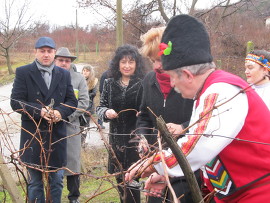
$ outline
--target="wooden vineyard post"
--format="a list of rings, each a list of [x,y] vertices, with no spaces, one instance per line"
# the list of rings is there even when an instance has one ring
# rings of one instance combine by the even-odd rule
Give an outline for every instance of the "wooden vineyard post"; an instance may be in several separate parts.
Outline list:
[[[3,182],[4,187],[5,187],[10,195],[12,202],[17,203],[23,203],[24,201],[22,197],[20,192],[19,191],[15,181],[14,180],[10,172],[10,171],[5,163],[3,158],[1,154],[0,156],[0,175]]]
[[[197,182],[193,171],[192,171],[190,166],[185,156],[180,148],[169,132],[165,123],[161,116],[157,118],[157,126],[161,136],[167,144],[169,148],[170,148],[177,160],[184,174],[190,188],[193,201],[196,203],[204,203],[203,198],[199,187]]]

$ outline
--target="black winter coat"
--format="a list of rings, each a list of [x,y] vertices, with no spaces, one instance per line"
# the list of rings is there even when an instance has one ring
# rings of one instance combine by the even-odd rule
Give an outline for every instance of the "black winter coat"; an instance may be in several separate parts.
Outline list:
[[[21,152],[21,158],[23,162],[41,165],[45,165],[45,160],[48,161],[48,166],[61,167],[66,165],[67,156],[66,151],[66,138],[52,145],[49,144],[66,137],[66,124],[62,121],[53,124],[52,130],[52,134],[48,132],[49,127],[48,122],[40,117],[40,111],[42,107],[41,103],[48,106],[53,98],[54,100],[53,109],[57,110],[61,113],[62,119],[66,120],[67,118],[75,109],[62,105],[61,103],[76,107],[78,102],[75,96],[71,82],[70,73],[62,68],[55,66],[52,73],[52,79],[50,89],[48,89],[35,62],[31,64],[17,68],[11,96],[11,106],[14,111],[24,108],[27,113],[23,113],[19,111],[22,115],[21,119],[22,121],[22,126],[25,130],[21,129],[20,149],[26,149]],[[45,150],[41,150],[40,144],[37,140],[41,142]],[[38,129],[33,121],[40,125]],[[33,140],[33,134],[37,138]]]
[[[141,79],[135,78],[131,78],[127,87],[122,87],[119,81],[116,81],[112,78],[110,78],[105,80],[99,106],[97,108],[97,113],[99,118],[106,122],[110,121],[110,133],[112,133],[109,137],[109,143],[111,144],[114,151],[124,170],[128,169],[130,165],[138,160],[139,158],[135,143],[128,142],[134,137],[130,135],[120,135],[123,134],[129,134],[135,129],[136,125],[136,111],[127,111],[120,113],[118,118],[110,120],[106,119],[105,114],[106,110],[110,109],[114,109],[118,114],[121,110],[128,109],[135,109],[139,111],[140,104],[142,97],[142,92]],[[119,171],[119,169],[115,163],[111,156],[109,156],[109,160],[108,169],[109,173],[114,173]]]
[[[157,116],[161,115],[166,123],[172,123],[181,124],[186,122],[186,127],[191,116],[193,104],[193,100],[189,99],[185,99],[178,93],[173,89],[170,92],[165,100],[162,92],[161,92],[159,84],[156,78],[156,74],[154,71],[150,71],[145,77],[143,81],[143,96],[142,103],[140,107],[141,112],[137,120],[137,125],[138,131],[135,133],[148,134],[153,134],[157,133],[155,129],[153,133],[153,131],[146,128],[157,128],[156,121],[156,117],[146,108],[149,107]],[[149,144],[154,144],[157,140],[156,135],[145,135],[146,139],[148,140]]]
[[[137,120],[137,129],[136,133],[144,134],[149,144],[153,145],[157,141],[156,130],[152,131],[152,130],[146,128],[157,128],[156,121],[156,117],[146,108],[149,107],[157,116],[161,115],[166,123],[184,124],[184,128],[188,126],[192,111],[193,104],[193,100],[185,99],[178,93],[173,89],[170,92],[165,100],[162,92],[161,92],[159,84],[156,78],[156,74],[154,71],[150,71],[145,77],[143,81],[143,96],[142,103],[140,109],[141,112]],[[181,199],[181,202],[193,202],[191,196],[190,192],[189,187],[184,177],[172,178],[170,180],[176,194],[178,196],[185,194],[184,198]],[[163,199],[150,197],[148,201],[151,202],[159,203],[163,202]],[[171,200],[169,192],[167,198]],[[200,174],[197,170],[196,175]],[[152,135],[145,135],[147,134],[154,134]]]

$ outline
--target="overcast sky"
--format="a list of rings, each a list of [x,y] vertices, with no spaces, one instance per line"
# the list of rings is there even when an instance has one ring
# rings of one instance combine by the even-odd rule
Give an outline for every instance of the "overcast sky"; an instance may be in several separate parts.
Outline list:
[[[98,18],[102,18],[103,17],[97,14],[95,15],[91,14],[88,9],[82,9],[81,7],[79,10],[76,4],[76,0],[29,0],[31,7],[30,12],[34,12],[35,16],[43,16],[42,19],[43,23],[47,21],[50,25],[56,25],[63,26],[72,24],[75,25],[76,21],[76,7],[78,10],[78,20],[79,26],[84,27],[88,25],[92,25],[99,22]],[[211,6],[212,3],[218,0],[198,0],[196,8],[205,8]],[[122,0],[123,6],[123,10],[128,2],[132,2],[132,0]],[[106,15],[106,11],[101,11],[100,12]],[[111,0],[112,2],[116,3],[116,0]],[[232,0],[232,3],[238,0]],[[144,0],[149,1],[151,0]]]
[[[72,24],[74,25],[76,21],[76,10],[77,6],[76,4],[76,0],[32,0],[30,6],[31,4],[31,9],[36,13],[34,14],[39,16],[41,15],[43,16],[42,20],[44,21],[48,21],[50,25],[56,24],[57,25],[61,25],[63,26]],[[80,8],[81,9],[78,9],[78,22],[81,27],[84,27],[90,24],[91,25],[92,25],[99,22],[97,18],[101,18],[103,17],[97,14],[96,16],[90,13],[88,9],[84,9]],[[123,5],[123,9],[125,8],[124,4],[133,0],[122,0]],[[197,4],[200,4],[200,2],[204,2],[203,5],[205,5],[205,1],[206,0],[199,0]],[[112,0],[110,1],[116,2],[116,0]],[[150,0],[145,0],[148,1]]]
[[[84,27],[88,25],[89,24],[94,24],[97,19],[92,15],[84,9],[77,9],[76,2],[76,0],[32,0],[30,6],[31,4],[31,11],[32,9],[36,16],[42,16],[42,21],[48,22],[50,25],[54,25],[52,24],[63,26],[72,24],[75,25],[76,21],[76,8],[78,11],[78,22],[80,26]]]

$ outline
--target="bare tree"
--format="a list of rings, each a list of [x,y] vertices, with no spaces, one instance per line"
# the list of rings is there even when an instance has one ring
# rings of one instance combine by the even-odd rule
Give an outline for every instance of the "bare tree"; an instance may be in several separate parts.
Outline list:
[[[31,24],[31,16],[27,18],[26,14],[29,8],[29,1],[27,0],[23,1],[15,0],[2,0],[1,3],[1,8],[3,9],[1,13],[0,20],[0,55],[6,58],[6,61],[8,69],[9,74],[13,74],[14,72],[11,65],[10,51],[13,46],[17,43],[20,38],[26,34],[31,30],[33,30],[34,24]]]
[[[169,20],[169,18],[166,14],[164,10],[164,8],[162,4],[162,1],[161,0],[157,0],[158,4],[158,9],[161,15],[165,21],[166,22],[170,21]]]
[[[191,9],[190,7],[189,14],[192,15],[193,15],[195,11],[195,6],[198,1],[199,0],[192,0]]]
[[[129,13],[137,9],[141,9],[142,13],[141,19],[151,19],[154,21],[164,21],[160,23],[168,22],[170,18],[178,14],[187,13],[194,16],[195,11],[195,7],[197,4],[198,0],[147,0],[149,1],[141,0],[135,0],[137,1],[127,3],[129,5],[123,5],[123,20],[129,23],[135,23],[130,21],[127,17]],[[115,21],[114,17],[116,13],[116,5],[112,4],[110,0],[76,0],[80,7],[91,8],[92,12],[94,11],[104,19],[112,25]],[[100,13],[100,10],[103,11],[105,10],[98,8],[106,8],[113,15],[104,15],[104,12]],[[142,28],[137,28],[140,29]]]
[[[220,42],[222,41],[227,42],[225,36],[233,36],[232,29],[229,28],[233,26],[240,14],[241,17],[246,12],[254,12],[259,18],[263,18],[269,11],[269,0],[211,0],[207,1],[208,8],[201,8],[199,4],[203,2],[203,0],[134,0],[136,1],[126,3],[127,1],[123,2],[123,16],[124,36],[125,42],[131,43],[140,46],[139,38],[141,34],[150,29],[149,28],[167,23],[171,17],[181,14],[188,14],[196,17],[205,23],[210,33],[216,33],[220,36],[215,39]],[[103,10],[101,19],[105,19],[107,23],[108,27],[115,29],[116,21],[116,5],[108,0],[77,0],[80,7],[89,8],[89,12],[93,12]],[[96,16],[102,13],[97,12]],[[240,22],[239,26],[244,23]],[[243,34],[238,35],[243,37]],[[104,12],[105,8],[107,12]],[[225,26],[227,29],[224,30]]]
[[[133,10],[139,8],[145,11],[143,17],[145,18],[151,16],[152,18],[156,18],[152,16],[159,16],[159,19],[165,21],[163,22],[168,22],[170,18],[176,15],[185,13],[191,15],[195,15],[199,10],[201,16],[210,11],[217,8],[224,8],[225,12],[229,8],[234,8],[235,12],[239,10],[239,6],[253,1],[251,0],[240,0],[236,1],[224,0],[211,0],[207,2],[209,9],[201,10],[198,6],[199,0],[147,0],[149,1],[143,0],[137,0],[131,3],[129,1],[128,6],[123,5],[123,20],[127,21],[129,20],[124,17]],[[115,21],[114,17],[116,12],[116,5],[111,3],[111,1],[107,0],[76,0],[80,7],[91,8],[92,12],[96,12],[97,14],[102,16],[102,18],[111,23]],[[104,8],[108,9],[108,10],[113,15],[108,15],[107,11],[105,16],[104,12],[100,13],[99,10],[104,11]],[[224,11],[223,19],[227,16]]]

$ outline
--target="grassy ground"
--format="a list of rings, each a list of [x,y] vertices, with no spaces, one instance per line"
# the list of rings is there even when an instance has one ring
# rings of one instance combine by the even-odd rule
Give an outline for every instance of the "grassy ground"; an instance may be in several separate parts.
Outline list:
[[[96,148],[91,148],[83,149],[82,153],[83,167],[83,171],[86,175],[81,176],[81,184],[80,188],[81,196],[80,198],[81,202],[85,202],[94,195],[104,191],[112,187],[112,185],[109,181],[115,182],[115,179],[113,177],[106,179],[96,179],[89,176],[94,176],[99,177],[108,175],[106,167],[107,163],[107,151],[103,148]],[[119,198],[118,193],[115,188],[108,191],[94,198],[90,202],[98,202],[102,203],[102,202],[106,203],[119,202]],[[67,199],[68,191],[66,186],[63,191],[63,195],[62,200],[63,203],[68,203]]]
[[[112,185],[109,181],[115,182],[113,177],[106,179],[100,179],[102,178],[96,179],[91,176],[99,177],[103,176],[108,175],[106,171],[107,155],[107,151],[103,148],[88,148],[82,151],[82,156],[84,172],[85,175],[81,175],[81,180],[80,193],[81,191],[80,202],[84,202],[88,201],[91,197],[112,187]],[[115,189],[112,189],[100,195],[99,195],[88,202],[99,203],[115,203],[119,202],[119,198],[118,193]],[[12,203],[11,199],[7,191],[2,187],[0,191],[0,202],[2,203],[6,202],[7,203]],[[66,177],[64,180],[64,186],[62,198],[62,203],[67,203],[69,202],[67,197],[68,193],[66,186]],[[24,198],[25,198],[25,194],[23,192],[21,188],[20,189]]]
[[[32,61],[34,56],[33,54],[25,53],[12,53],[11,56],[11,62],[13,70],[15,71],[16,67],[22,66],[27,64]],[[0,85],[6,84],[7,83],[13,81],[13,80],[15,76],[13,73],[13,75],[9,75],[5,59],[4,57],[0,57]]]
[[[101,178],[99,177],[108,176],[106,167],[107,163],[107,152],[105,148],[95,147],[87,148],[82,150],[82,157],[83,167],[82,173],[85,173],[81,176],[81,181],[80,190],[81,194],[80,198],[80,202],[103,203],[118,203],[120,202],[118,193],[116,189],[112,189],[112,183],[116,183],[114,177],[106,178]],[[1,187],[2,184],[0,183],[0,203],[13,203],[7,191]],[[62,197],[62,203],[68,203],[68,191],[66,187],[66,178],[64,178],[64,187]],[[145,196],[141,193],[141,202],[145,202]],[[25,200],[25,194],[20,186],[20,190],[23,197]],[[93,198],[92,197],[99,193],[103,193]],[[23,188],[26,188],[25,184]],[[100,178],[93,178],[98,177]]]

